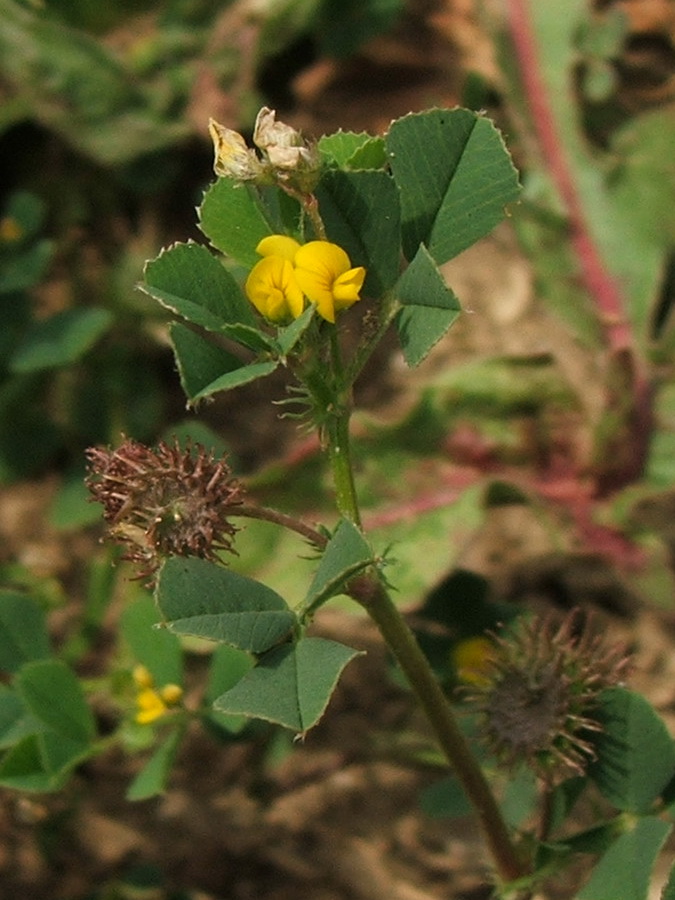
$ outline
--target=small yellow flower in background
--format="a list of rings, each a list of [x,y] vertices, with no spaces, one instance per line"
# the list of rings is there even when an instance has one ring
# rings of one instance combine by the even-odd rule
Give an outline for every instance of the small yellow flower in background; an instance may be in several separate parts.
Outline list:
[[[9,216],[0,218],[0,242],[7,243],[15,243],[19,241],[23,235],[23,229],[17,220]]]
[[[137,665],[134,669],[132,675],[134,681],[139,688],[146,689],[153,687],[154,683],[154,680],[149,670],[144,665]]]
[[[182,688],[175,684],[168,684],[157,690],[154,686],[154,679],[148,669],[143,666],[136,666],[133,672],[133,678],[139,690],[136,698],[137,712],[134,720],[140,724],[149,724],[160,718],[172,708],[179,704],[183,695]]]
[[[298,284],[309,300],[317,306],[317,311],[326,321],[334,323],[337,312],[348,308],[360,299],[359,294],[364,281],[366,272],[364,267],[352,267],[347,253],[339,246],[327,241],[312,241],[300,247],[295,256],[295,276]]]
[[[487,674],[495,655],[494,643],[486,637],[476,636],[462,640],[454,646],[451,652],[452,661],[455,667],[458,679],[467,684],[484,685],[488,680]]]

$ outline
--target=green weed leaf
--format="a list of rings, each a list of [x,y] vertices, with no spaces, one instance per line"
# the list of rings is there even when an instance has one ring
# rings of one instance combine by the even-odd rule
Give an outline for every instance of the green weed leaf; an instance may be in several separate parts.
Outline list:
[[[11,371],[18,373],[28,373],[68,365],[80,359],[87,351],[91,349],[109,328],[113,319],[112,313],[102,308],[84,308],[67,310],[56,314],[43,321],[36,322],[28,331],[10,361]]]
[[[50,651],[45,615],[38,603],[29,596],[18,591],[2,590],[0,594],[0,671],[15,673],[24,663],[49,657]]]
[[[590,768],[589,773],[607,800],[620,810],[638,813],[648,812],[665,786],[671,779],[675,770],[675,745],[662,720],[644,697],[629,690],[617,687],[604,691],[600,698],[599,708],[594,715],[604,729],[594,740],[598,759]]]
[[[302,607],[304,614],[309,613],[333,596],[341,592],[347,580],[374,562],[372,550],[360,530],[349,521],[343,519],[337,527],[322,556],[320,563]]]
[[[394,290],[403,307],[397,317],[396,324],[405,359],[409,366],[417,366],[458,317],[461,310],[459,301],[454,293],[447,285],[427,248],[422,244],[408,267],[400,278]]]
[[[29,735],[40,732],[44,727],[26,708],[25,704],[17,692],[13,689],[5,685],[0,685],[0,749],[5,749],[12,746]]]
[[[305,638],[293,644],[285,644],[265,654],[254,668],[234,687],[215,700],[215,708],[224,713],[244,715],[269,721],[303,734],[315,725],[322,716],[343,669],[351,659],[361,654],[357,651],[338,643],[320,638]]]
[[[26,663],[16,675],[17,689],[27,708],[45,727],[66,741],[70,741],[79,746],[86,745],[94,738],[96,731],[93,715],[86,701],[78,679],[71,669],[62,660],[49,659]]]
[[[452,258],[490,232],[504,216],[506,204],[515,200],[519,191],[518,176],[500,134],[490,120],[465,109],[444,110],[438,109],[406,116],[393,123],[385,139],[391,168],[400,191],[402,212],[403,246],[406,259],[413,259],[420,243],[425,243],[432,257],[440,264]]]
[[[357,171],[327,170],[316,189],[320,210],[329,240],[341,246],[348,254],[353,266],[364,265],[367,269],[363,295],[379,297],[393,285],[399,273],[400,213],[397,188],[392,178],[384,171]]]
[[[131,801],[143,800],[161,794],[165,789],[168,776],[171,770],[179,746],[181,733],[180,729],[174,729],[157,748],[145,765],[136,776],[129,787],[126,794],[127,799]]]
[[[383,168],[386,163],[386,152],[383,137],[374,137],[366,132],[345,132],[341,130],[334,133],[322,136],[319,140],[318,147],[320,154],[329,165],[333,164],[343,168],[362,169]]]
[[[652,866],[672,827],[656,817],[646,817],[638,820],[632,830],[620,836],[600,860],[587,883],[578,894],[578,900],[647,900]]]
[[[204,560],[174,557],[166,561],[159,573],[156,591],[157,604],[168,626],[173,632],[223,642],[254,653],[262,653],[287,636],[296,623],[296,616],[288,607],[283,598],[270,588],[256,581]]]
[[[278,367],[278,361],[268,360],[246,364],[238,357],[223,348],[213,344],[187,327],[176,323],[170,330],[182,387],[191,404],[195,403],[220,391],[226,391],[270,374]]]
[[[206,192],[198,212],[200,229],[209,239],[215,248],[246,268],[252,267],[260,259],[255,249],[259,242],[268,235],[283,230],[279,223],[275,223],[269,209],[263,202],[261,196],[254,187],[242,184],[227,178],[219,178]]]
[[[205,247],[193,242],[183,244],[177,243],[162,251],[159,256],[147,263],[140,289],[172,312],[193,323],[212,331],[220,331],[224,325],[240,323],[254,327],[256,323],[253,311],[236,281],[214,254]]]
[[[181,685],[183,681],[183,655],[179,638],[167,629],[155,627],[161,618],[151,597],[146,595],[133,600],[123,611],[120,621],[121,634],[130,649],[135,661],[145,666],[152,675],[156,685],[161,686],[171,683]]]
[[[44,765],[38,734],[32,734],[14,745],[5,755],[0,763],[0,785],[18,790],[38,792],[47,792],[59,789],[62,785],[65,778],[65,773],[55,773],[47,770]]]

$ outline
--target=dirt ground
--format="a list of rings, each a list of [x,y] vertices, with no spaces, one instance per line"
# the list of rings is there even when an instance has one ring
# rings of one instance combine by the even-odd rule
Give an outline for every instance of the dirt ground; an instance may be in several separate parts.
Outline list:
[[[113,750],[82,766],[64,792],[50,797],[0,792],[0,899],[79,900],[94,896],[112,900],[297,900],[488,900],[487,861],[472,819],[435,821],[419,813],[418,791],[439,777],[434,769],[403,761],[387,748],[391,737],[429,733],[409,694],[391,678],[386,657],[375,630],[364,619],[328,609],[317,618],[317,632],[369,651],[349,668],[323,720],[302,744],[291,746],[259,739],[223,746],[196,730],[183,747],[166,795],[139,803],[126,803],[123,794],[142,761]],[[434,105],[455,106],[461,99],[464,72],[476,68],[498,82],[491,41],[479,24],[472,0],[419,4],[424,14],[391,35],[374,40],[357,59],[343,63],[318,63],[300,72],[293,81],[294,105],[283,117],[312,135],[341,128],[383,132],[393,117]],[[519,252],[508,223],[450,267],[452,285],[471,311],[436,349],[417,378],[464,354],[546,350],[570,340],[540,309],[529,264]],[[57,482],[50,476],[37,483],[4,488],[0,496],[0,530],[5,554],[77,584],[77,565],[96,539],[95,533],[66,538],[51,531],[43,518]],[[606,612],[610,628],[636,648],[632,686],[645,692],[675,728],[675,620],[642,609],[630,594],[625,606]],[[551,600],[529,561],[543,548],[537,522],[500,515],[491,520],[465,550],[461,562],[501,583],[511,577],[519,602],[547,605]],[[394,409],[403,410],[416,389],[414,378],[403,382],[396,357],[383,364],[380,389],[364,396],[370,408],[384,418]],[[246,426],[247,410],[233,410],[233,433],[239,435],[242,455],[266,435]],[[567,559],[557,573],[577,601],[586,602],[587,581]],[[582,382],[588,375],[570,341],[567,375]],[[550,900],[569,896],[569,887],[551,888]],[[624,594],[610,574],[603,590]],[[288,431],[286,453],[292,453],[295,434]],[[160,874],[154,886],[147,866]]]

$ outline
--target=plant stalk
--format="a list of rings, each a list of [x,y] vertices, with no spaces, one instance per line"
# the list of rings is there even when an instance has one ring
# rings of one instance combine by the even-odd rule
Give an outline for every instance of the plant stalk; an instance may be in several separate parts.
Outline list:
[[[360,528],[361,520],[353,473],[349,428],[350,416],[350,396],[344,395],[351,393],[340,387],[344,376],[339,341],[336,328],[330,328],[330,339],[331,363],[335,383],[338,387],[333,407],[329,409],[326,425],[326,445],[336,493],[336,504],[341,515]]]
[[[378,627],[392,653],[406,676],[432,727],[442,750],[460,782],[475,811],[500,877],[505,882],[514,881],[525,876],[528,872],[513,843],[507,826],[484,774],[459,726],[453,711],[418,642],[381,582],[372,575],[356,576],[349,584],[349,594],[362,605]]]
[[[452,709],[419,644],[376,573],[368,573],[351,579],[347,587],[349,595],[363,606],[378,627],[387,645],[406,676],[432,727],[443,752],[461,783],[477,815],[500,878],[505,882],[511,882],[529,873],[519,857],[493,793],[478,762],[460,729]],[[360,516],[352,469],[349,438],[349,410],[339,410],[332,419],[327,434],[327,450],[334,477],[338,506],[341,514],[360,527]]]

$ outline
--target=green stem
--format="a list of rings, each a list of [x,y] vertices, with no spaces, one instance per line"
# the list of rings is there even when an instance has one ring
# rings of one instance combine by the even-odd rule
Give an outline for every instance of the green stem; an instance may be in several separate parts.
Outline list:
[[[326,436],[327,452],[332,471],[334,485],[336,493],[336,504],[341,515],[360,527],[361,523],[360,513],[353,474],[349,428],[351,399],[350,392],[343,390],[336,390],[336,400],[328,413],[326,425]],[[331,327],[330,334],[331,365],[335,384],[340,385],[344,377],[339,341],[336,328]]]
[[[333,480],[336,494],[336,504],[341,516],[349,520],[359,527],[361,526],[360,514],[356,495],[351,458],[349,434],[349,415],[342,410],[336,410],[329,418],[326,426],[327,452],[332,471]]]
[[[346,591],[351,597],[363,606],[378,627],[386,643],[405,674],[433,729],[443,753],[454,770],[475,810],[500,877],[505,882],[511,882],[527,874],[527,868],[520,860],[495,799],[484,775],[459,727],[451,706],[411,631],[376,574],[366,573],[349,580]],[[268,508],[244,504],[233,508],[231,515],[262,519],[290,529],[301,535],[317,547],[324,548],[327,542],[326,536],[311,526],[292,516]],[[349,490],[349,504],[355,501],[355,494]]]
[[[500,877],[506,882],[513,881],[527,874],[527,869],[514,847],[509,831],[485,776],[459,726],[453,711],[444,693],[416,639],[382,584],[371,576],[359,576],[349,583],[349,594],[362,605],[376,624],[408,680],[433,728],[441,748],[459,780],[477,815]]]

